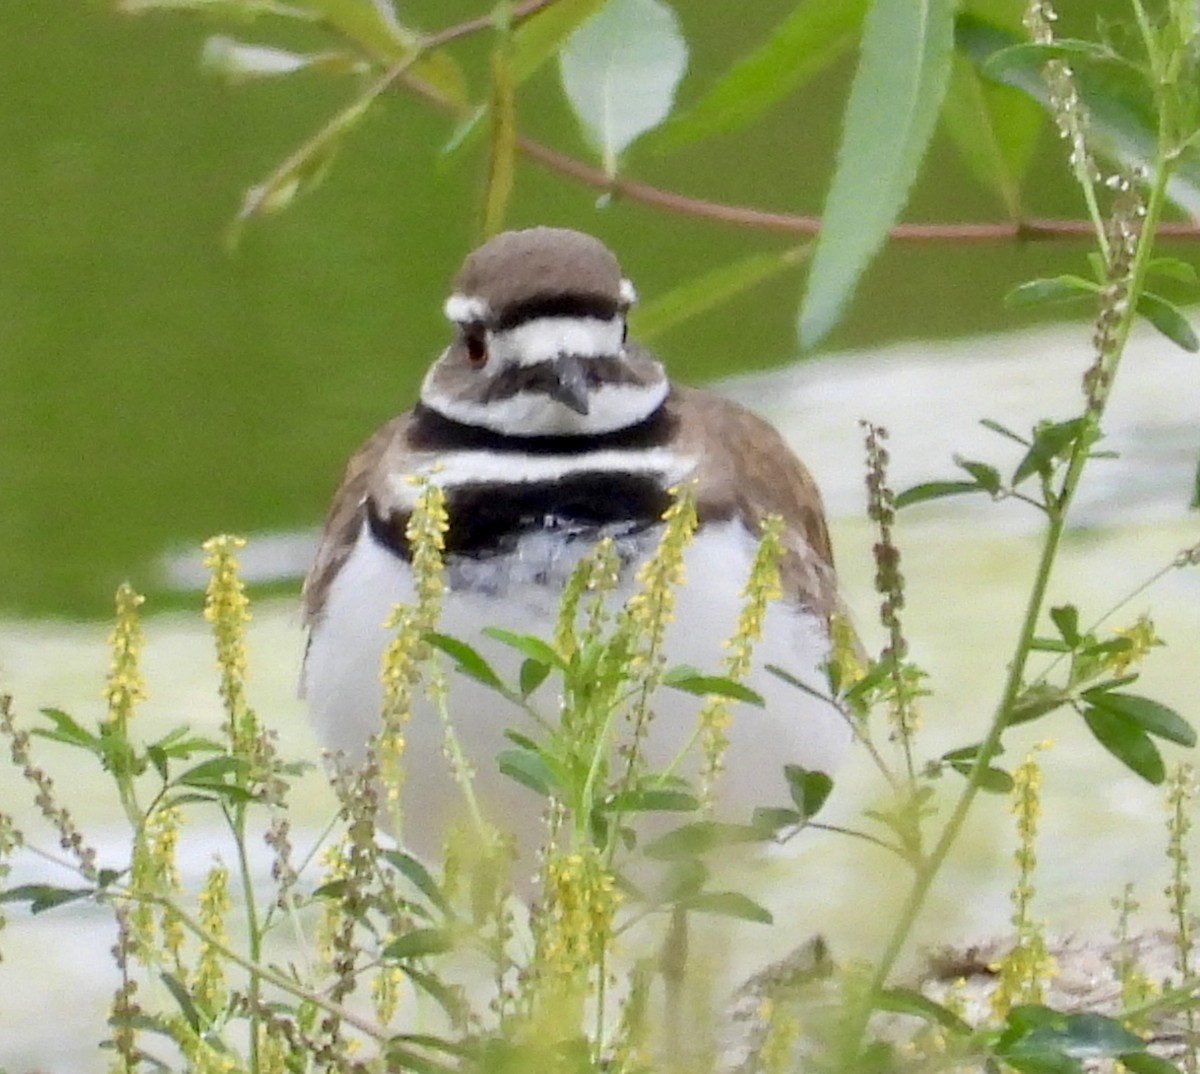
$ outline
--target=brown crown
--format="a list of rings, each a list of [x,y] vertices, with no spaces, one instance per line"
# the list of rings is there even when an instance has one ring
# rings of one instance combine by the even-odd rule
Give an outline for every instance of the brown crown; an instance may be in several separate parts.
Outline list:
[[[611,301],[615,304],[620,301],[622,275],[616,258],[606,246],[594,237],[569,229],[545,227],[501,233],[468,255],[453,282],[455,294],[483,299],[494,313],[534,298],[553,298],[557,296],[583,296]]]

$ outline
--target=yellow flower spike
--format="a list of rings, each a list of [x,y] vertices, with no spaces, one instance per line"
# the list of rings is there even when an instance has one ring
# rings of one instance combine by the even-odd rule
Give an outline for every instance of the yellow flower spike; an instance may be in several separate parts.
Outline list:
[[[1057,964],[1047,950],[1041,924],[1032,918],[1031,909],[1034,892],[1033,875],[1037,860],[1035,847],[1040,807],[1041,772],[1035,754],[1048,746],[1049,742],[1043,742],[1030,751],[1014,772],[1011,808],[1017,819],[1018,847],[1013,856],[1018,870],[1017,882],[1010,896],[1014,909],[1012,920],[1016,936],[1014,947],[996,964],[997,984],[990,998],[990,1005],[996,1017],[1002,1020],[1013,1006],[1042,1002],[1045,981],[1057,974]]]
[[[722,662],[722,675],[740,683],[750,671],[755,643],[761,636],[769,604],[782,596],[780,566],[784,552],[782,540],[783,520],[779,515],[772,515],[763,520],[760,539],[752,562],[747,581],[741,592],[742,603],[734,633],[724,642],[727,653]],[[701,796],[706,803],[713,800],[716,781],[722,771],[724,753],[728,743],[727,730],[732,721],[728,700],[715,697],[704,704],[699,715],[702,758],[701,775]]]
[[[211,1016],[223,1007],[226,999],[226,986],[224,956],[211,940],[201,940],[191,993],[194,1002],[199,1009]],[[228,890],[228,870],[218,860],[210,869],[198,897],[198,918],[201,926],[212,939],[223,944],[228,940],[225,924],[225,915],[231,906]]]
[[[245,686],[247,667],[245,628],[250,619],[249,602],[239,575],[239,564],[235,553],[246,545],[244,538],[219,534],[204,542],[204,567],[211,572],[205,595],[204,617],[212,627],[220,676],[219,691],[227,713],[227,732],[235,756],[246,757],[252,752],[256,730],[254,718],[246,703]]]
[[[413,477],[410,481],[421,488],[406,528],[416,600],[413,605],[396,605],[384,626],[394,633],[384,653],[381,671],[384,694],[381,728],[374,745],[386,802],[397,835],[400,829],[399,792],[403,780],[404,724],[409,720],[416,687],[420,679],[420,669],[429,649],[422,639],[425,633],[435,628],[440,616],[443,581],[445,535],[449,523],[443,490],[427,478]]]
[[[144,635],[139,621],[138,609],[146,599],[124,582],[116,592],[116,622],[108,640],[112,656],[110,668],[103,694],[108,706],[107,718],[109,722],[123,728],[134,714],[136,707],[147,695],[139,664],[144,642]]]

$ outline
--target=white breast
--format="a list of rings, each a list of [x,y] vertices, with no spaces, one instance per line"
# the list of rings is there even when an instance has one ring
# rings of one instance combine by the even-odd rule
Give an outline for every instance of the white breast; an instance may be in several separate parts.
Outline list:
[[[782,768],[786,762],[832,772],[851,737],[840,713],[761,670],[765,664],[778,664],[802,680],[820,685],[828,641],[823,622],[797,608],[778,601],[770,607],[749,684],[766,698],[766,709],[736,706],[720,794],[720,816],[745,821],[754,806],[789,804]],[[374,542],[365,526],[349,558],[331,586],[321,620],[313,630],[304,673],[305,693],[317,733],[325,747],[359,760],[376,727],[383,697],[378,672],[388,637],[383,625],[394,604],[414,599],[407,565]],[[451,563],[440,629],[473,645],[511,682],[520,659],[513,651],[479,633],[487,625],[549,637],[563,580],[588,545],[582,541],[565,543],[561,534],[535,534],[522,539],[514,556]],[[734,630],[755,542],[737,522],[704,526],[684,558],[688,581],[677,593],[677,612],[666,642],[669,661],[717,673],[724,651],[721,643]],[[528,717],[476,683],[455,675],[449,704],[457,733],[477,770],[476,789],[500,825],[517,833],[523,849],[536,844],[520,834],[531,829],[540,840],[538,798],[497,771],[494,757],[509,745],[504,728],[533,733]],[[424,706],[415,712],[407,737],[408,772],[403,797],[406,842],[419,853],[434,854],[440,849],[443,827],[460,805],[442,749],[443,731],[435,715]],[[693,730],[700,700],[668,689],[659,695],[648,750],[653,762],[669,759]],[[634,564],[652,550],[657,534],[649,532],[617,542],[628,563],[622,596],[628,595]],[[553,717],[554,700],[548,683],[534,698],[542,711]]]

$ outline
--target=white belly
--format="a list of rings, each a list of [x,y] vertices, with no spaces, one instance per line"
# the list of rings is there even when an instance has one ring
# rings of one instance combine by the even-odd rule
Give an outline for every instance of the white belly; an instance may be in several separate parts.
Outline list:
[[[805,682],[821,685],[828,641],[822,621],[778,601],[770,607],[748,684],[765,697],[765,709],[736,705],[719,793],[719,816],[745,822],[754,807],[789,805],[784,763],[832,772],[849,742],[850,730],[835,709],[789,686],[763,670],[764,664],[777,664]],[[353,552],[331,586],[321,620],[313,629],[304,672],[305,695],[318,735],[327,748],[358,760],[376,729],[383,696],[378,673],[389,634],[382,627],[394,604],[414,599],[408,565],[375,543],[364,525]],[[520,659],[512,650],[479,633],[485,625],[550,637],[563,578],[588,545],[581,541],[565,549],[561,535],[538,534],[522,540],[519,567],[505,569],[499,559],[460,563],[449,570],[440,631],[470,643],[511,683]],[[721,643],[734,629],[755,543],[738,523],[704,526],[685,555],[686,582],[677,592],[677,611],[666,637],[668,661],[716,673],[725,652]],[[534,735],[530,718],[472,680],[454,675],[449,707],[457,734],[476,770],[476,789],[497,824],[516,833],[523,858],[540,842],[539,814],[544,802],[497,771],[494,757],[511,743],[502,734],[507,727]],[[445,824],[460,808],[442,747],[443,729],[435,714],[425,705],[416,709],[407,736],[407,775],[402,798],[406,843],[424,856],[438,853]],[[693,731],[700,699],[665,689],[657,698],[648,751],[654,762],[671,757]],[[626,539],[622,550],[631,561],[653,549],[655,533]],[[534,698],[543,714],[554,717],[553,678]],[[620,597],[628,595],[634,570],[626,570]]]

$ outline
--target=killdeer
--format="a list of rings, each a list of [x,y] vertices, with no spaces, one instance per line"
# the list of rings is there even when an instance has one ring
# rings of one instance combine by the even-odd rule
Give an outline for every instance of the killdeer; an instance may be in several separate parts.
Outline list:
[[[775,512],[785,520],[784,597],[770,607],[749,684],[766,698],[765,710],[744,708],[734,720],[720,795],[725,812],[744,820],[753,806],[788,803],[784,763],[831,772],[850,739],[850,730],[834,708],[785,685],[762,669],[772,662],[815,684],[829,649],[829,618],[839,605],[827,527],[815,482],[778,433],[755,415],[716,395],[670,383],[658,359],[626,336],[626,315],[636,296],[613,254],[597,239],[571,230],[542,227],[499,234],[467,257],[444,307],[455,337],[426,373],[416,406],[381,426],[349,461],[303,591],[304,619],[310,633],[302,686],[320,740],[353,763],[378,728],[382,696],[379,665],[388,637],[383,625],[395,603],[414,599],[404,530],[416,493],[410,475],[425,474],[445,489],[449,519],[442,631],[471,643],[499,668],[515,666],[515,654],[479,633],[488,625],[549,637],[563,584],[580,557],[604,535],[613,537],[623,565],[622,592],[628,594],[638,563],[654,550],[671,486],[693,478],[700,525],[685,560],[687,577],[666,642],[668,659],[715,673],[735,620],[762,518]],[[537,825],[539,805],[532,794],[497,772],[494,757],[508,744],[503,729],[521,724],[502,699],[463,679],[455,684],[449,711],[477,773],[477,789],[503,826]],[[405,839],[417,852],[436,852],[453,792],[438,719],[418,711],[406,733]],[[669,758],[694,728],[697,698],[658,702],[648,750],[654,758]]]

